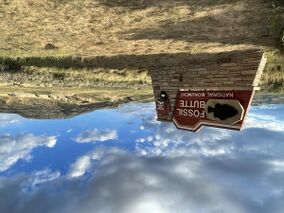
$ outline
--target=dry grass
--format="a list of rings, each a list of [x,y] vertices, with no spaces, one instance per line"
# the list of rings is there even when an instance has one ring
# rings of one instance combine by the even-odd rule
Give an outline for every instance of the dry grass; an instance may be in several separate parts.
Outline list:
[[[143,87],[150,85],[150,79],[145,70],[139,70],[138,66],[128,66],[136,61],[145,61],[153,63],[162,58],[171,59],[189,56],[196,53],[211,53],[250,48],[260,48],[268,50],[272,50],[280,45],[280,38],[284,32],[284,8],[280,6],[275,6],[275,2],[282,2],[282,0],[133,0],[0,0],[0,58],[17,57],[21,65],[26,66],[34,65],[42,68],[28,67],[17,73],[1,73],[0,82],[2,86],[10,86],[14,85],[23,86],[50,87],[54,86],[67,87],[122,87],[126,88]],[[283,60],[276,59],[272,56],[263,77],[264,87],[275,89],[284,88],[283,73]],[[59,48],[49,50],[45,49],[46,44],[52,44]],[[69,69],[53,68],[51,67],[64,67]],[[280,72],[277,64],[281,64]]]
[[[52,99],[55,101],[61,102],[63,101],[76,104],[84,102],[96,103],[99,102],[116,102],[127,97],[131,100],[144,100],[153,98],[153,93],[152,89],[139,89],[135,90],[131,89],[124,89],[102,88],[61,88],[57,87],[47,88],[29,87],[23,88],[12,87],[6,86],[8,87],[0,87],[0,100],[2,96],[3,97],[31,98],[40,99]],[[52,97],[46,97],[50,95]]]
[[[0,86],[9,86],[34,87],[72,87],[76,88],[81,87],[85,88],[104,87],[129,88],[150,88],[151,84],[151,80],[146,70],[137,70],[125,69],[121,70],[113,69],[105,69],[101,68],[93,69],[74,69],[52,68],[25,67],[21,71],[15,72],[2,72],[0,76]]]
[[[0,0],[0,56],[67,56],[71,55],[94,56],[98,55],[143,54],[187,52],[191,53],[208,52],[216,52],[254,47],[267,48],[274,46],[278,32],[278,20],[283,20],[284,8],[270,8],[268,4],[261,0],[218,0],[214,1],[204,0],[194,0],[190,1],[184,0],[122,0]],[[53,50],[45,50],[44,48],[49,42],[60,48]],[[270,26],[274,22],[277,26]]]
[[[269,58],[270,63],[266,65],[264,72],[262,76],[262,85],[263,89],[270,92],[274,92],[283,93],[284,91],[284,55],[280,55],[279,53],[272,53],[268,55],[268,60]]]

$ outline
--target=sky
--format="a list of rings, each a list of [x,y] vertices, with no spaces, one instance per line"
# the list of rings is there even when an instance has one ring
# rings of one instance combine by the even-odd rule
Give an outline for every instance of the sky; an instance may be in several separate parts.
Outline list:
[[[199,212],[203,213],[236,212],[276,212],[284,212],[284,104],[252,106],[241,132],[205,127],[196,133],[176,129],[172,123],[156,121],[154,103],[129,103],[114,109],[103,109],[66,119],[43,120],[27,119],[15,114],[0,114],[0,212],[30,213],[43,212],[53,213],[57,212],[104,213],[130,213],[151,212],[160,213]]]

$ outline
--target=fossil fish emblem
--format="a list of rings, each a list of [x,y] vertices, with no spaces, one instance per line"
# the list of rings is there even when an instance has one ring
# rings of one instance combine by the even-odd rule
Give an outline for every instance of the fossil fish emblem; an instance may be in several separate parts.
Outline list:
[[[209,113],[213,113],[214,117],[219,118],[221,120],[225,120],[229,118],[233,117],[238,114],[238,111],[233,107],[227,104],[218,104],[220,103],[216,104],[214,108],[210,106],[208,108],[207,112]]]

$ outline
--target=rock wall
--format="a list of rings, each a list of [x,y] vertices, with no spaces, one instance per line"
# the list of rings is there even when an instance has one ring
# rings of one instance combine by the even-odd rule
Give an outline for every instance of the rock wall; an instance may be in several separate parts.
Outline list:
[[[209,55],[205,58],[202,54],[198,59],[198,55],[193,56],[194,59],[184,59],[178,64],[163,66],[163,64],[152,66],[150,70],[155,97],[156,101],[161,91],[165,91],[169,96],[171,108],[171,113],[166,117],[159,117],[159,119],[167,120],[171,120],[173,110],[174,110],[177,92],[180,90],[253,90],[258,89],[258,85],[266,62],[266,59],[261,50],[245,50],[243,51],[235,51]]]

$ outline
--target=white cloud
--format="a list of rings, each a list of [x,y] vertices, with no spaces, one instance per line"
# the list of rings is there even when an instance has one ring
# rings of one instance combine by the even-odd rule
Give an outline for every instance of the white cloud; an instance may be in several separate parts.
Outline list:
[[[169,212],[165,207],[158,202],[157,202],[155,198],[150,195],[147,196],[136,203],[128,206],[125,208],[125,212],[130,212],[143,213],[147,212],[164,213]]]
[[[270,160],[266,162],[270,165],[272,166],[270,167],[272,167],[274,171],[283,172],[284,172],[284,160]]]
[[[83,156],[76,160],[76,162],[72,164],[68,175],[71,178],[76,178],[81,176],[84,175],[87,170],[88,170],[91,165],[91,156],[87,155],[85,156]]]
[[[60,175],[61,175],[59,171],[54,171],[54,172],[49,169],[45,169],[43,170],[37,171],[32,174],[29,180],[30,183],[32,187],[35,187],[41,184],[52,181],[60,177]]]
[[[2,172],[8,169],[15,164],[18,160],[22,159],[26,160],[30,160],[31,158],[30,154],[33,149],[37,147],[44,146],[51,148],[55,145],[57,140],[55,136],[35,136],[32,134],[19,134],[14,137],[8,134],[4,135],[0,135],[0,172]]]
[[[264,104],[257,106],[253,106],[253,108],[251,109],[256,110],[260,110],[258,109],[265,110],[283,110],[283,106],[284,106],[283,104]]]
[[[0,114],[0,127],[5,127],[12,124],[17,123],[21,120],[21,117],[19,115],[13,114]]]
[[[284,131],[284,124],[283,120],[278,119],[276,116],[251,113],[248,118],[249,119],[245,120],[244,127],[244,129],[254,128],[267,129],[274,131]]]
[[[196,133],[181,130],[177,130],[175,126],[171,124],[166,125],[163,123],[160,125],[151,124],[151,128],[149,122],[148,124],[149,128],[154,129],[154,136],[147,136],[136,140],[136,150],[140,152],[143,155],[147,154],[149,155],[154,154],[154,155],[158,154],[164,155],[174,149],[169,149],[166,147],[178,147],[179,152],[187,152],[191,154],[207,156],[212,155],[221,155],[229,152],[231,147],[218,147],[218,144],[222,145],[224,141],[228,141],[232,136],[232,131],[228,130],[209,128],[205,128],[200,131]],[[184,147],[188,147],[188,149],[184,149]]]
[[[87,130],[81,133],[76,137],[75,141],[79,143],[84,143],[95,142],[100,141],[101,142],[109,140],[113,140],[118,138],[118,135],[116,130],[111,130],[105,129],[107,130],[92,129],[94,130]]]
[[[122,151],[122,150],[114,148],[110,148],[109,150],[101,149],[96,149],[80,157],[72,164],[71,165],[67,175],[68,178],[77,178],[84,175],[86,172],[90,170],[93,162],[96,161],[101,160],[102,157],[108,153],[113,153],[111,154],[123,152]]]
[[[221,158],[217,156],[209,156],[209,158],[203,158],[192,156],[187,153],[175,157],[141,156],[134,152],[127,152],[123,150],[106,148],[93,151],[87,154],[88,159],[92,159],[90,164],[97,165],[88,167],[92,177],[86,180],[83,175],[73,179],[66,179],[49,170],[31,174],[37,177],[15,177],[9,180],[4,178],[0,179],[0,211],[6,212],[9,208],[10,212],[20,211],[33,213],[43,209],[50,213],[61,212],[75,212],[90,213],[94,211],[106,213],[159,212],[203,212],[207,213],[226,212],[234,213],[245,212],[281,212],[284,207],[283,200],[284,196],[282,192],[284,188],[283,172],[276,171],[265,161],[261,158],[248,159],[241,156],[236,159],[226,155]],[[42,186],[31,192],[21,192],[21,185],[32,179],[36,179]],[[11,197],[7,191],[15,195]]]

